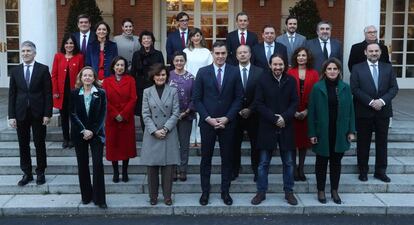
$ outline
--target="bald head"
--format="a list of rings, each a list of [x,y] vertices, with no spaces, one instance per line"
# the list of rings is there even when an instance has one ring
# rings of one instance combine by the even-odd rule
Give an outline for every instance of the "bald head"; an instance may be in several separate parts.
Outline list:
[[[237,49],[236,51],[236,55],[237,59],[242,66],[245,66],[249,64],[250,62],[251,54],[251,50],[249,46],[247,45],[240,45]]]

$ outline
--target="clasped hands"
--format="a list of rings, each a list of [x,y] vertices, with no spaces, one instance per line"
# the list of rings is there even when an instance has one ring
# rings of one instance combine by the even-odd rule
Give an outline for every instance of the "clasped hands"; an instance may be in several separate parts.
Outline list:
[[[11,128],[15,128],[13,129],[17,128],[17,120],[15,119],[9,119],[9,121],[8,121]],[[45,126],[49,124],[50,120],[50,118],[48,117],[43,117],[43,121],[42,126],[43,124]]]
[[[380,111],[384,105],[382,101],[379,99],[374,99],[376,100],[372,100],[372,102],[368,105],[370,106],[376,110],[376,111]]]
[[[168,131],[167,129],[163,127],[164,128],[159,129],[154,132],[154,136],[158,139],[165,139],[167,135]]]
[[[251,112],[252,111],[248,108],[245,108],[239,111],[239,115],[243,118],[246,119],[250,116]]]
[[[227,117],[211,118],[212,117],[208,118],[207,117],[206,122],[209,124],[215,128],[213,129],[224,129],[226,124],[227,124],[229,120],[228,119]]]
[[[305,110],[304,110],[300,112],[295,112],[295,113],[294,117],[299,120],[304,120],[306,118],[308,111],[306,108]]]
[[[115,120],[117,120],[117,122],[122,122],[123,121],[123,117],[119,114],[115,117]]]
[[[286,126],[284,118],[279,114],[275,114],[276,117],[278,117],[278,120],[277,120],[275,125],[280,128],[284,128]]]
[[[349,142],[353,142],[351,141],[355,140],[355,134],[351,133],[350,132],[347,136],[348,143]],[[310,140],[311,144],[315,145],[316,144],[318,143],[318,138],[316,137],[310,137]]]
[[[88,140],[92,139],[93,135],[93,132],[90,130],[85,129],[82,133],[83,134],[83,138],[84,140]]]

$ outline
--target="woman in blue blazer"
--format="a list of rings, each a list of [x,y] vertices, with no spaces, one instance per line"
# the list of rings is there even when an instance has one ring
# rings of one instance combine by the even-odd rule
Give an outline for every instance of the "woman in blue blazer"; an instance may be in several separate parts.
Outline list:
[[[110,67],[111,63],[113,59],[118,55],[118,51],[116,43],[109,40],[109,35],[111,31],[109,25],[103,21],[101,21],[96,24],[95,30],[97,39],[88,45],[86,56],[86,65],[92,67],[96,72],[97,70],[99,80],[102,80],[107,77],[111,76]]]
[[[91,67],[87,66],[78,73],[75,88],[71,93],[71,100],[70,104],[71,116],[71,135],[75,148],[78,165],[78,169],[79,181],[83,204],[88,204],[92,201],[101,208],[107,208],[105,197],[104,170],[103,169],[103,148],[105,140],[104,125],[106,110],[106,97],[105,92],[101,87],[99,80],[97,78],[97,74]],[[88,151],[89,145],[91,150],[93,167],[93,185],[91,185],[89,166],[89,156]]]

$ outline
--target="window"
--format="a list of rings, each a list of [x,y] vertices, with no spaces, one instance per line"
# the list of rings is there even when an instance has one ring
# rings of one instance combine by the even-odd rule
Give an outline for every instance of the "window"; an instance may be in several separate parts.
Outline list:
[[[6,0],[5,5],[5,14],[6,30],[5,35],[6,33],[7,53],[7,64],[8,72],[13,67],[19,64],[20,60],[19,49],[19,22],[19,0]]]

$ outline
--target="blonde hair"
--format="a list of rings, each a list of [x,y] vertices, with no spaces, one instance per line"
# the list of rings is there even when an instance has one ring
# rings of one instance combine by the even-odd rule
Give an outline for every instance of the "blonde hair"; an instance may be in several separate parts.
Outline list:
[[[83,85],[83,83],[81,79],[83,71],[88,70],[88,69],[92,71],[94,76],[94,80],[93,85],[98,88],[102,86],[101,83],[98,78],[98,75],[94,69],[90,66],[84,66],[79,72],[76,79],[75,88],[81,88]]]

